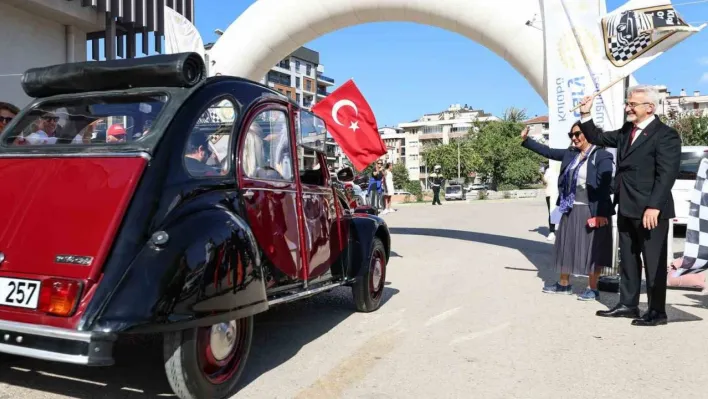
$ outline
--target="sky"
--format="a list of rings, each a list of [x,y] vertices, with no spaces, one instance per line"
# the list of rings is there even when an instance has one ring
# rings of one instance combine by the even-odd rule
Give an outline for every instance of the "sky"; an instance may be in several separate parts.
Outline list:
[[[379,126],[395,126],[399,123],[415,120],[424,114],[440,112],[452,104],[465,104],[500,117],[508,107],[524,108],[529,117],[547,114],[547,107],[541,98],[523,77],[503,59],[484,47],[461,35],[438,28],[413,23],[391,22],[377,22],[345,28],[328,34],[303,45],[320,53],[320,61],[325,67],[325,75],[335,79],[336,85],[330,91],[352,77],[373,109]],[[636,72],[634,76],[640,83],[666,85],[673,94],[678,94],[681,88],[692,94],[695,89],[708,94],[708,26],[702,31],[683,41]],[[195,0],[196,25],[205,43],[216,41],[215,29],[225,30],[255,0]],[[686,0],[672,0],[673,4],[684,19],[695,26],[708,21],[708,1]],[[625,0],[606,0],[608,12],[627,2]],[[435,50],[433,57],[421,52],[422,48]]]

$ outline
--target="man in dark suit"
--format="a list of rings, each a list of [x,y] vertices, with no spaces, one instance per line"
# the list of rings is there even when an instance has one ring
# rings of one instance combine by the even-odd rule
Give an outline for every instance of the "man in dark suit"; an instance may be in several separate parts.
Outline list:
[[[677,131],[661,122],[655,114],[659,98],[657,90],[651,86],[642,85],[629,88],[625,107],[627,122],[618,130],[604,132],[595,126],[591,118],[592,97],[585,97],[581,103],[581,129],[590,143],[617,149],[617,169],[615,178],[614,201],[618,208],[618,223],[621,270],[620,303],[611,309],[596,312],[599,317],[633,317],[632,325],[645,326],[654,326],[668,323],[665,310],[667,270],[667,247],[669,219],[675,217],[673,200],[671,190],[679,172],[681,149],[681,141]],[[638,307],[641,285],[641,270],[643,256],[648,300],[648,310],[640,319]]]

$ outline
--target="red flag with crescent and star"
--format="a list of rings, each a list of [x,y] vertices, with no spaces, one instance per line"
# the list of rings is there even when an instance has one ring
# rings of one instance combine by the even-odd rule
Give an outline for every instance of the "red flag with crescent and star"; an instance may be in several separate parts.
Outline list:
[[[357,171],[361,171],[388,151],[378,131],[376,120],[373,111],[351,78],[330,94],[323,100],[315,104],[311,111],[324,120],[330,133],[350,160]]]

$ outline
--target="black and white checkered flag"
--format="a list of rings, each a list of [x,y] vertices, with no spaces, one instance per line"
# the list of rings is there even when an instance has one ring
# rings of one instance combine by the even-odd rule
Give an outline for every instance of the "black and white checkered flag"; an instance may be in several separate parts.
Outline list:
[[[706,181],[708,177],[708,159],[704,158],[700,163],[693,192],[690,201],[690,208],[687,223],[687,227],[683,260],[681,267],[677,269],[675,276],[679,276],[685,274],[693,274],[702,272],[708,269],[708,185]]]

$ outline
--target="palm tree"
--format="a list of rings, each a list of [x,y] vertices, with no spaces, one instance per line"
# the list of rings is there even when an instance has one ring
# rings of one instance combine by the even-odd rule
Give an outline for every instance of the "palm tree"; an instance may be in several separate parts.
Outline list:
[[[526,111],[525,109],[521,109],[514,107],[510,107],[505,110],[502,119],[508,122],[518,123],[522,122],[527,119]]]

